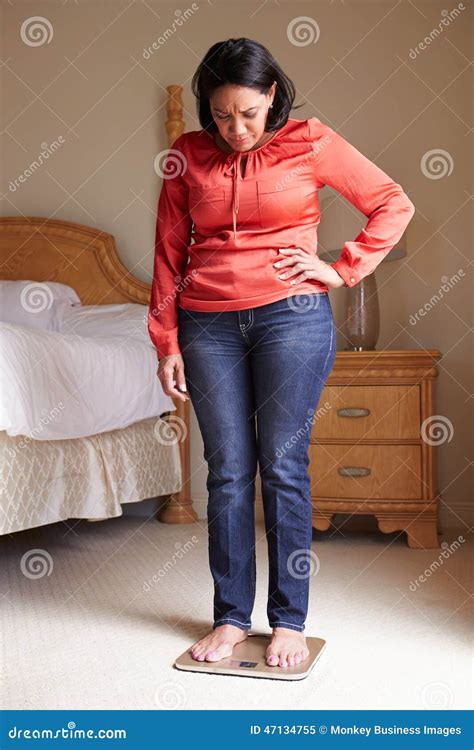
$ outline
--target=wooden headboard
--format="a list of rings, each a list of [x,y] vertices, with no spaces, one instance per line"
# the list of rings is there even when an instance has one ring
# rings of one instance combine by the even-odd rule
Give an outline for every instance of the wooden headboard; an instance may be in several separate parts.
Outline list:
[[[113,235],[91,227],[71,222],[41,217],[0,217],[0,278],[11,280],[26,279],[41,282],[54,281],[67,284],[74,288],[84,305],[135,302],[148,305],[151,287],[128,272],[118,256]]]

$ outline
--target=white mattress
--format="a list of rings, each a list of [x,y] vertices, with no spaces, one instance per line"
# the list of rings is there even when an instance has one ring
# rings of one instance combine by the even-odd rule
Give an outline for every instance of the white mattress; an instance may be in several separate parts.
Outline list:
[[[54,440],[83,437],[125,427],[134,423],[175,409],[172,399],[164,393],[156,373],[158,361],[146,327],[147,307],[137,304],[78,306],[65,311],[60,332],[39,330],[9,323],[0,323],[0,428],[10,436],[26,435],[35,440]]]

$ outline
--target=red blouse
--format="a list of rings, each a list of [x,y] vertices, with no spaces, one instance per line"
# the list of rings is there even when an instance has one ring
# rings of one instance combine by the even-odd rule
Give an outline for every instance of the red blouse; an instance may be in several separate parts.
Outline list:
[[[354,240],[345,242],[339,259],[331,264],[350,288],[372,272],[399,240],[415,211],[414,205],[398,184],[334,130],[314,116],[302,121],[292,118],[258,149],[226,154],[206,130],[191,131],[178,137],[167,154],[162,187],[158,203],[153,281],[148,318],[149,333],[159,357],[179,353],[177,307],[198,311],[229,311],[261,306],[294,294],[319,293],[328,291],[327,285],[317,280],[306,280],[291,286],[291,278],[280,280],[273,264],[280,248],[293,247],[314,255],[317,251],[317,227],[320,221],[318,191],[326,185],[332,186],[369,218],[367,224]],[[240,163],[245,156],[247,160],[243,178]]]

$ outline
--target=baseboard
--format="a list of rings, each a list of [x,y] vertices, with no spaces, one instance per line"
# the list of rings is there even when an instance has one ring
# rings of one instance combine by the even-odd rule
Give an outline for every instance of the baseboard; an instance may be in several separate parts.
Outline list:
[[[468,528],[474,526],[474,505],[467,502],[459,501],[451,504],[449,507],[442,503],[440,507],[440,526],[442,531],[452,530],[456,530],[462,533],[463,529],[467,534]],[[354,530],[369,531],[373,531],[376,526],[376,522],[374,517],[369,515],[355,515],[350,520],[350,528]],[[193,497],[193,506],[200,520],[207,520],[207,497],[198,498]],[[256,495],[255,515],[256,521],[263,522],[264,518],[262,498],[261,495]],[[339,518],[346,517],[341,514],[337,514],[333,517],[336,524]]]
[[[456,529],[462,532],[463,530],[467,533],[474,525],[474,503],[467,501],[460,500],[451,502],[448,507],[447,503],[441,502],[440,507],[440,524],[442,529]]]
[[[192,501],[193,507],[196,513],[199,520],[207,520],[207,497],[203,498],[197,498],[193,495]]]

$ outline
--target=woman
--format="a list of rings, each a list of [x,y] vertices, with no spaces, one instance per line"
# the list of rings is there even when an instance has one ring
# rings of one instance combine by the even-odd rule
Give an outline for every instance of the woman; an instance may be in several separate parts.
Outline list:
[[[256,583],[254,506],[257,463],[260,472],[269,560],[268,617],[273,636],[266,654],[268,666],[290,667],[308,658],[304,632],[308,603],[312,531],[312,504],[307,466],[312,419],[335,357],[335,328],[327,290],[344,285],[352,286],[372,272],[400,238],[415,209],[401,187],[327,125],[314,117],[301,121],[289,117],[296,89],[267,49],[257,42],[241,37],[212,45],[196,71],[192,82],[202,129],[182,134],[169,151],[158,205],[154,273],[149,315],[149,331],[159,357],[158,375],[166,395],[187,400],[187,385],[204,443],[204,456],[208,465],[208,493],[209,563],[214,582],[214,620],[211,632],[191,647],[193,659],[215,661],[230,656],[234,645],[246,637],[250,628]],[[368,217],[368,223],[354,241],[347,241],[337,262],[328,264],[317,258],[318,190],[327,184],[335,188]]]

